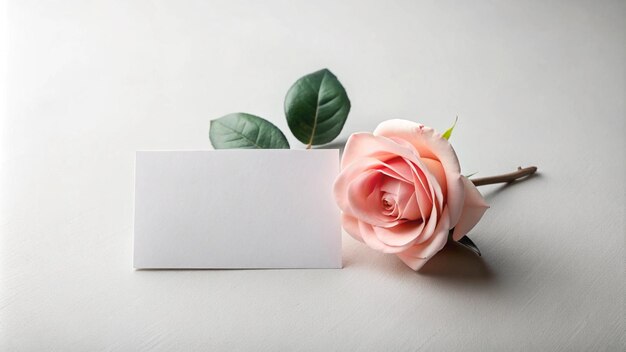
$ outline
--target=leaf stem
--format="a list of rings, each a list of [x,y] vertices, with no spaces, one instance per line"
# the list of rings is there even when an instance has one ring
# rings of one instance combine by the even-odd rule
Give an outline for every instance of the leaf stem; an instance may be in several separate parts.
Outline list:
[[[308,150],[312,148],[312,144],[310,142],[308,145],[307,143],[306,149]]]
[[[471,180],[475,186],[480,186],[493,184],[500,183],[509,183],[521,178],[529,176],[533,174],[537,171],[537,166],[531,166],[524,168],[518,167],[517,171],[510,173],[494,176],[473,179]]]

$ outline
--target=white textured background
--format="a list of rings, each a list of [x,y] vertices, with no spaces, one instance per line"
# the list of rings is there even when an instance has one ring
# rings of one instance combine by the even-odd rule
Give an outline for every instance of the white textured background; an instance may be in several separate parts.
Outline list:
[[[425,350],[457,351],[624,350],[624,217],[626,6],[624,1],[130,1],[13,1],[3,2],[2,41],[3,67],[0,165],[0,351],[70,350]],[[482,260],[453,246],[441,253],[419,273],[412,272],[394,257],[378,254],[345,236],[343,270],[132,271],[133,157],[136,149],[208,149],[208,120],[239,110],[267,117],[287,132],[282,110],[283,95],[296,78],[325,66],[333,70],[347,88],[353,107],[343,135],[374,128],[378,122],[391,117],[414,119],[443,130],[459,115],[460,121],[452,138],[466,173],[493,174],[532,164],[539,165],[542,175],[507,188],[482,188],[492,207],[471,235],[484,253]]]

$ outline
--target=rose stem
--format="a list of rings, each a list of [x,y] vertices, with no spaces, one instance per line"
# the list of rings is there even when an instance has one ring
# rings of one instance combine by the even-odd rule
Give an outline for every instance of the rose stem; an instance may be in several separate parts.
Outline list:
[[[509,183],[514,181],[520,178],[528,176],[533,174],[537,171],[537,167],[532,166],[524,168],[518,167],[518,170],[514,172],[500,175],[473,179],[471,180],[475,186],[479,186],[500,183]]]

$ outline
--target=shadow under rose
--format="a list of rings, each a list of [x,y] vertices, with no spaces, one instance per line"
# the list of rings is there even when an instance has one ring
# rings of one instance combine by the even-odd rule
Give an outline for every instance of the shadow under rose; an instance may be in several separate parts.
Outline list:
[[[344,148],[345,150],[345,145],[347,142],[347,138],[338,138],[338,139],[328,144],[323,145],[314,147],[314,149],[338,149],[340,150],[340,154],[343,154]]]
[[[455,243],[448,242],[444,248],[427,262],[418,272],[419,275],[442,279],[467,282],[484,283],[495,280],[495,275],[490,269],[484,259]]]

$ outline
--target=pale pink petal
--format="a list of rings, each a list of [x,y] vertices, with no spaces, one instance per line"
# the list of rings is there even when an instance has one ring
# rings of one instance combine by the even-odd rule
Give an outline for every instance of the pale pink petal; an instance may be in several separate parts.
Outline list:
[[[396,196],[398,197],[396,199],[398,203],[399,204],[403,207],[415,193],[415,189],[414,185],[409,183],[404,182],[399,185]]]
[[[380,189],[384,194],[382,199],[392,200],[394,205],[398,207],[399,213],[403,213],[406,211],[404,209],[407,204],[411,198],[415,199],[415,188],[413,184],[387,177],[382,179]]]
[[[359,158],[365,157],[378,159],[387,162],[400,156],[413,170],[414,172],[419,174],[419,180],[423,188],[430,190],[431,200],[435,200],[440,210],[443,208],[443,196],[441,188],[436,179],[421,161],[415,147],[405,142],[400,144],[393,140],[385,137],[377,136],[367,133],[355,133],[349,139],[342,160],[342,167],[348,167],[353,163],[357,163]],[[418,194],[418,202],[419,198],[420,194]]]
[[[369,224],[362,221],[358,221],[360,234],[365,243],[371,248],[375,250],[381,251],[385,250],[388,246],[383,243],[379,240],[374,232],[372,225]]]
[[[359,227],[359,231],[365,243],[371,248],[375,250],[380,251],[384,253],[397,253],[405,251],[410,248],[411,244],[410,243],[406,245],[402,246],[392,246],[388,245],[380,240],[376,232],[377,231],[381,231],[380,227],[373,226],[369,224],[362,221],[358,221]],[[394,229],[400,226],[405,225],[403,224],[395,227]]]
[[[392,228],[373,227],[374,232],[380,241],[386,245],[396,247],[392,251],[386,250],[387,253],[395,253],[403,251],[409,248],[423,230],[424,226],[424,221],[408,221],[404,223]]]
[[[430,210],[424,218],[425,226],[422,232],[417,239],[415,245],[423,243],[428,242],[435,232],[439,219],[439,215],[436,206],[433,204]]]
[[[382,199],[379,184],[380,180],[383,176],[375,170],[369,170],[355,178],[348,186],[348,201],[349,207],[343,211],[348,214],[355,217],[372,225],[384,227],[392,227],[402,222],[404,222],[390,217],[383,214]]]
[[[455,152],[450,143],[438,133],[436,133],[433,129],[411,121],[395,119],[386,121],[380,124],[374,132],[374,136],[382,136],[390,138],[401,138],[411,143],[416,149],[421,157],[430,158],[440,161],[445,171],[447,190],[447,206],[449,209],[451,224],[456,224],[460,216],[463,205],[463,198],[465,194],[463,190],[463,182],[461,179],[459,162]]]
[[[440,220],[433,234],[428,241],[420,244],[416,244],[412,246],[405,251],[396,254],[399,258],[414,270],[418,270],[424,263],[442,249],[446,245],[449,229],[449,215],[448,208],[445,207]]]
[[[383,211],[383,215],[384,214],[388,216],[394,218],[394,220],[398,220],[402,217],[399,215],[401,215],[398,204],[393,201],[394,202],[392,208]]]
[[[351,164],[341,172],[335,181],[333,190],[336,202],[341,210],[345,212],[350,210],[348,199],[348,190],[350,183],[354,181],[355,179],[371,169],[382,166],[379,160],[372,158],[363,158]]]
[[[441,215],[436,227],[428,241],[419,244],[414,246],[410,249],[412,255],[424,258],[429,258],[442,249],[447,241],[450,227],[448,207],[446,207]]]
[[[398,180],[399,179],[387,177],[383,177],[381,178],[380,189],[381,191],[392,195],[397,196],[401,187],[401,184],[407,184],[407,182]],[[398,197],[394,197],[395,200]]]
[[[419,156],[412,149],[404,145],[399,144],[389,138],[376,136],[370,133],[354,133],[349,138],[345,147],[341,162],[341,166],[342,170],[362,158],[373,158],[385,162],[389,161],[399,156],[414,162],[418,162]]]
[[[453,236],[453,240],[457,241],[467,234],[480,220],[489,207],[488,205],[476,187],[471,181],[464,177],[462,177],[465,188],[465,200],[460,219],[454,228]]]
[[[445,172],[443,167],[441,163],[437,160],[426,158],[422,158],[421,160],[435,178],[440,186],[443,197],[443,199],[446,199],[447,193],[447,188]]]
[[[406,203],[402,205],[403,209],[399,217],[409,220],[418,220],[422,218],[417,199],[415,192],[413,192],[411,196]]]
[[[381,167],[380,169],[376,169],[376,171],[388,177],[394,178],[400,181],[410,182],[402,176],[396,172],[386,167]],[[381,166],[385,164],[381,162]]]
[[[373,170],[369,170],[355,177],[348,186],[347,197],[349,205],[345,211],[350,215],[354,215],[360,219],[379,218],[375,221],[383,221],[383,217],[381,213],[380,200],[381,199],[379,183],[383,176],[379,173]]]
[[[357,240],[361,242],[364,242],[360,233],[359,227],[357,219],[344,213],[342,215],[342,226],[347,233]]]
[[[433,159],[421,158],[417,158],[417,160],[412,162],[408,160],[405,160],[406,162],[412,170],[414,174],[418,176],[418,179],[424,190],[429,192],[429,199],[436,203],[438,210],[442,211],[445,199],[442,190],[442,185],[446,185],[445,176],[441,181],[436,179],[435,177],[424,163],[423,160],[431,160]],[[415,147],[405,142],[411,148],[417,153]]]
[[[412,182],[412,172],[410,168],[402,157],[395,157],[395,158],[388,160],[385,162],[380,162],[386,167],[381,169],[381,171],[387,169],[391,170],[397,174],[401,176],[408,182]]]
[[[428,209],[433,207],[437,203],[441,209],[442,207],[442,195],[439,187],[434,179],[431,175],[429,183],[429,174],[425,173],[415,165],[407,161],[407,163],[412,169],[415,188],[419,208],[423,218],[426,219],[430,212]]]

